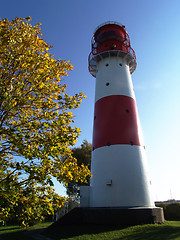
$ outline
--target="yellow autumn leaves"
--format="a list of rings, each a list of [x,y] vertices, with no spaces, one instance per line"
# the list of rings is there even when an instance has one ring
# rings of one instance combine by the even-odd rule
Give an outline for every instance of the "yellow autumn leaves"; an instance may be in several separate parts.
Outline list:
[[[9,196],[14,202],[22,196],[23,198],[23,189],[30,188],[30,186],[41,186],[45,188],[53,184],[50,178],[54,177],[60,182],[67,184],[70,180],[81,181],[86,181],[87,176],[90,176],[90,171],[83,165],[79,167],[75,159],[72,157],[71,148],[75,143],[80,133],[80,129],[71,124],[75,121],[71,109],[77,109],[85,96],[84,93],[78,93],[73,96],[69,96],[66,92],[67,85],[61,83],[62,77],[67,76],[69,71],[74,69],[70,62],[59,59],[57,61],[49,51],[52,46],[46,43],[42,38],[40,23],[33,26],[30,23],[31,18],[17,18],[11,22],[6,19],[0,20],[0,144],[0,193],[3,197],[3,191],[10,185]],[[1,204],[1,211],[8,212],[10,217],[12,209],[5,205],[6,199]],[[21,190],[18,197],[14,190],[16,184]],[[33,207],[29,205],[29,209],[26,210],[27,215],[33,212]],[[47,196],[45,203],[51,201]],[[59,199],[56,194],[54,199]],[[23,157],[18,159],[17,160],[16,156]],[[41,199],[37,197],[37,203]]]

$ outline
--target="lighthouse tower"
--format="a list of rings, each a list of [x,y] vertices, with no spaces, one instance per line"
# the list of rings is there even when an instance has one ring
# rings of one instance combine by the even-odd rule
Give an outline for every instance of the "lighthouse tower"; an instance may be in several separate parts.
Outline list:
[[[132,220],[132,210],[136,219],[138,215],[137,211],[144,211],[146,220],[139,221],[133,220],[135,223],[150,222],[149,214],[155,216],[156,220],[160,222],[163,221],[163,214],[162,209],[156,209],[151,194],[151,184],[148,173],[145,154],[145,148],[142,136],[131,75],[135,70],[137,65],[135,52],[131,47],[129,36],[124,26],[115,22],[108,22],[99,26],[95,31],[92,40],[92,50],[89,56],[89,71],[96,80],[94,119],[91,169],[92,177],[90,183],[90,187],[81,187],[81,207],[88,207],[92,209],[104,209],[105,212],[112,211],[106,215],[108,219],[112,214],[113,209],[119,209],[121,215],[125,209],[131,212],[131,217],[126,221]]]
[[[154,207],[154,202],[151,195],[150,184],[145,156],[145,147],[143,142],[137,109],[135,96],[132,83],[131,74],[136,70],[136,56],[134,50],[131,48],[129,36],[124,26],[117,23],[112,22],[101,25],[97,28],[92,39],[92,51],[89,57],[89,71],[96,79],[95,105],[94,116],[92,164],[91,167],[92,175],[90,193],[90,207]]]

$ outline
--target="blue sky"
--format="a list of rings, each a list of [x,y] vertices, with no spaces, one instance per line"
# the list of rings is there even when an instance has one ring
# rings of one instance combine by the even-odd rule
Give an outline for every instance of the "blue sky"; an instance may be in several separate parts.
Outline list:
[[[74,66],[74,70],[68,74],[70,75],[62,80],[68,84],[68,93],[73,94],[83,90],[87,97],[76,112],[76,126],[80,127],[82,132],[77,144],[80,145],[83,139],[87,139],[90,143],[92,138],[95,80],[88,71],[88,56],[91,50],[91,39],[95,28],[102,23],[108,21],[116,21],[125,25],[130,36],[132,48],[135,50],[137,58],[137,69],[132,75],[133,83],[136,96],[137,104],[145,142],[150,175],[152,181],[154,200],[166,200],[170,198],[180,199],[180,128],[180,73],[179,69],[180,57],[180,13],[179,15],[180,4],[180,0],[130,0],[126,1],[122,0],[93,0],[89,1],[81,0],[33,0],[29,1],[21,0],[7,0],[1,2],[0,13],[0,18],[7,18],[10,20],[16,17],[23,17],[32,16],[32,25],[41,22],[43,37],[49,44],[53,45],[51,52],[58,58],[65,60],[70,60]],[[62,188],[56,185],[57,192],[64,194]]]

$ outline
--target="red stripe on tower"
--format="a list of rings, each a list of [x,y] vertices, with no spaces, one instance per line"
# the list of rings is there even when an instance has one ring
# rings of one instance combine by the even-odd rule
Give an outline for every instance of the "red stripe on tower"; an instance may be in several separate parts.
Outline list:
[[[94,122],[93,135],[93,150],[100,147],[121,144],[136,145],[140,146],[140,141],[138,132],[137,117],[136,103],[134,99],[130,97],[121,95],[113,95],[109,96],[99,99],[95,104]]]

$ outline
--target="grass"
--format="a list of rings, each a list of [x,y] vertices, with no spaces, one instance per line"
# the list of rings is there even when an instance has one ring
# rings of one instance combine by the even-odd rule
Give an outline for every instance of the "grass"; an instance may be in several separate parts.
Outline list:
[[[87,225],[59,226],[58,229],[51,229],[53,230],[47,229],[44,234],[52,239],[59,240],[122,240],[176,240],[180,240],[180,221],[168,221],[163,224],[153,224],[141,225],[123,228],[110,226],[103,226],[95,225],[97,226]]]
[[[163,224],[154,224],[140,225],[129,227],[116,227],[110,226],[92,225],[88,225],[58,226],[58,228],[50,230],[47,227],[51,224],[49,223],[40,224],[26,229],[16,226],[0,227],[0,240],[33,240],[35,235],[36,236],[42,228],[46,228],[44,234],[50,238],[54,240],[180,240],[180,221],[167,221]]]
[[[34,238],[30,235],[32,235],[31,232],[35,232],[33,231],[48,227],[51,223],[41,223],[25,229],[19,226],[1,226],[0,229],[0,240],[34,240]]]

